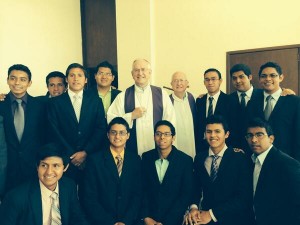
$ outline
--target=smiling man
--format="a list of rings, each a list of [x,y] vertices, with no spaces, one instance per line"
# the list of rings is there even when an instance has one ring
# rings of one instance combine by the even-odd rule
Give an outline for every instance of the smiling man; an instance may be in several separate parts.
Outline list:
[[[282,96],[282,89],[280,85],[284,78],[280,65],[274,62],[268,62],[260,67],[259,74],[259,82],[264,91],[256,99],[251,106],[252,117],[258,117],[266,120],[271,126],[274,132],[275,137],[274,144],[283,151],[300,162],[300,97],[293,95]]]
[[[78,225],[86,225],[87,223],[81,210],[77,197],[77,190],[75,184],[67,178],[62,178],[63,174],[67,169],[69,160],[63,157],[61,149],[56,144],[50,143],[39,149],[37,156],[37,167],[38,179],[35,178],[14,189],[8,193],[0,207],[1,225],[30,225],[53,224]]]
[[[131,72],[133,80],[136,81],[134,85],[128,88],[117,96],[115,100],[110,107],[107,114],[107,121],[110,122],[115,117],[121,116],[126,120],[131,128],[131,136],[127,143],[127,149],[142,155],[142,153],[150,149],[153,149],[155,144],[152,138],[152,133],[155,123],[162,119],[167,120],[175,124],[176,121],[174,108],[168,95],[165,91],[158,87],[150,85],[150,81],[152,70],[149,62],[144,59],[136,59],[133,63]]]
[[[185,223],[190,225],[195,224],[203,224],[236,225],[249,225],[253,224],[252,210],[251,171],[250,160],[240,151],[235,150],[224,143],[229,136],[228,126],[225,120],[220,116],[212,116],[208,118],[207,117],[205,135],[209,145],[209,149],[196,155],[194,163],[194,184],[195,182],[193,203],[190,207],[190,212],[186,217]]]
[[[252,158],[255,165],[253,172],[253,206],[256,222],[257,225],[270,224],[274,225],[289,224],[300,224],[300,217],[299,213],[300,207],[300,163],[275,147],[273,144],[276,138],[269,124],[261,119],[255,117],[249,124],[245,137],[253,153]]]
[[[6,191],[7,191],[19,184],[31,178],[35,173],[35,158],[36,152],[45,142],[45,118],[46,108],[44,102],[29,95],[27,92],[32,83],[31,78],[31,72],[27,66],[20,64],[12,65],[8,70],[7,83],[10,89],[10,91],[3,102],[0,102],[0,113],[3,117],[4,125],[5,137],[7,145],[7,170]]]

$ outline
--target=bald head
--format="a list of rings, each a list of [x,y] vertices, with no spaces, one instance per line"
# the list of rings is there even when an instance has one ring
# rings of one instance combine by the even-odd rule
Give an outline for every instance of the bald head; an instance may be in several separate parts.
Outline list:
[[[180,71],[176,71],[172,76],[172,79],[171,84],[175,95],[180,98],[184,98],[183,97],[185,93],[189,83],[187,79],[186,74]]]

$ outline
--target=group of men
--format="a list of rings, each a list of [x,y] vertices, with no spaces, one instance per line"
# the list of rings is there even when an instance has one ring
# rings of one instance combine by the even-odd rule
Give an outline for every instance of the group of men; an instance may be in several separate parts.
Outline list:
[[[204,82],[208,93],[197,100],[187,91],[188,81],[184,72],[173,73],[171,84],[174,92],[170,97],[162,88],[150,85],[152,71],[149,61],[137,58],[133,63],[131,74],[136,84],[121,92],[110,86],[116,75],[113,67],[107,61],[98,64],[95,76],[97,86],[85,91],[88,76],[82,65],[75,63],[68,66],[65,75],[57,71],[50,73],[46,79],[48,93],[46,97],[32,97],[26,92],[31,83],[31,72],[26,66],[17,64],[9,68],[7,80],[10,90],[0,105],[0,126],[2,120],[4,126],[0,128],[0,145],[2,160],[0,169],[0,199],[5,194],[0,212],[6,224],[79,224],[112,225],[137,224],[156,225],[197,224],[298,224],[300,219],[296,212],[300,206],[300,149],[300,97],[283,93],[280,86],[283,76],[280,66],[272,62],[264,63],[259,72],[259,79],[263,89],[253,89],[251,83],[252,75],[249,68],[242,64],[235,65],[230,71],[231,79],[237,91],[228,96],[219,90],[222,80],[221,73],[212,67],[204,72]],[[58,200],[52,197],[53,192],[58,196]],[[39,176],[31,181],[36,175],[36,168]],[[189,211],[183,216],[189,205]],[[255,166],[250,160],[252,156]],[[71,218],[75,212],[77,217]],[[80,205],[77,198],[78,190]]]

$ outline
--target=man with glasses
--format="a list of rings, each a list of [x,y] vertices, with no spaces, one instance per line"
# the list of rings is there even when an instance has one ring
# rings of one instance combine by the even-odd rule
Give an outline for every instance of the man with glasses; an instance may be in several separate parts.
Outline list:
[[[223,116],[227,121],[229,113],[229,96],[224,93],[220,91],[220,87],[222,80],[221,74],[218,70],[214,68],[209,68],[204,73],[204,84],[208,92],[208,93],[201,97],[202,98],[197,98],[196,103],[196,128],[197,152],[204,151],[208,149],[208,145],[205,139],[204,133],[205,131],[205,124],[206,118],[212,115],[219,115]]]
[[[195,132],[194,119],[196,111],[195,104],[195,99],[192,94],[186,91],[187,87],[188,87],[189,83],[186,76],[183,72],[178,72],[173,73],[171,84],[174,92],[169,96],[172,102],[175,110],[176,115],[177,137],[177,147],[189,155],[194,158],[196,153],[195,140]]]
[[[253,172],[253,207],[255,215],[256,225],[262,225],[268,224],[277,225],[293,225],[300,224],[300,163],[275,147],[273,144],[275,136],[269,124],[260,118],[255,118],[249,123],[246,135],[246,139],[250,147],[253,152],[252,159],[255,165]]]
[[[192,180],[193,168],[192,158],[186,154],[180,151],[172,145],[175,139],[176,134],[174,126],[168,121],[163,120],[156,123],[154,130],[154,137],[156,148],[146,152],[142,156],[142,167],[143,185],[144,197],[141,212],[142,224],[149,225],[181,225],[183,216],[187,205],[191,202],[192,186]]]
[[[259,82],[264,91],[256,98],[251,107],[253,117],[259,117],[268,121],[272,128],[276,137],[274,144],[283,151],[300,162],[300,97],[292,95],[284,96],[281,95],[282,91],[280,84],[284,78],[280,65],[274,62],[268,62],[260,67],[259,74]]]
[[[128,123],[121,117],[115,117],[108,125],[107,130],[107,134],[110,144],[109,148],[105,148],[88,158],[88,162],[86,166],[86,171],[83,190],[83,206],[85,210],[89,221],[91,225],[135,225],[141,200],[141,172],[140,157],[134,153],[125,149],[126,143],[130,136]]]

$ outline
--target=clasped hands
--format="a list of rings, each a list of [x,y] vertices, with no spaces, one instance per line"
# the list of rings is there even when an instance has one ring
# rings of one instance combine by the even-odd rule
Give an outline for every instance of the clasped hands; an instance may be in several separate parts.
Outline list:
[[[186,213],[184,217],[183,224],[181,225],[196,225],[205,224],[209,223],[212,219],[210,214],[209,211],[200,211],[197,209],[191,209],[190,211]]]

